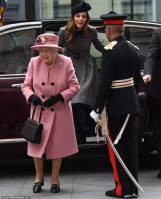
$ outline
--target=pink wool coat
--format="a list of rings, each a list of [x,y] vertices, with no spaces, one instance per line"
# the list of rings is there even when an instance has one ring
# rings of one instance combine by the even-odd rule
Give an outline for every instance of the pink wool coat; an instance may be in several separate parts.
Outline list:
[[[22,91],[28,103],[29,98],[33,93],[40,98],[43,102],[47,100],[50,96],[60,94],[64,97],[64,102],[59,101],[49,108],[44,107],[44,111],[42,111],[42,115],[41,122],[43,125],[42,139],[40,144],[36,144],[28,142],[28,155],[34,157],[41,158],[45,151],[47,159],[52,159],[65,157],[74,154],[78,152],[75,133],[71,104],[70,100],[78,93],[80,88],[76,77],[72,62],[70,58],[63,55],[57,55],[57,57],[53,67],[50,69],[48,69],[45,63],[41,61],[39,56],[31,59],[29,66],[27,71],[26,78],[22,86]],[[34,120],[39,121],[40,106],[37,106],[35,113]],[[30,118],[34,107],[31,102],[31,109]]]

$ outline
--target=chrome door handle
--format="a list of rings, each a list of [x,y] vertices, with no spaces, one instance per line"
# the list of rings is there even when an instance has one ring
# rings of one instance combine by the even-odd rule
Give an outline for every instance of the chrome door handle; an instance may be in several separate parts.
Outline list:
[[[12,84],[11,87],[16,87],[20,88],[22,84],[23,83],[19,84]]]

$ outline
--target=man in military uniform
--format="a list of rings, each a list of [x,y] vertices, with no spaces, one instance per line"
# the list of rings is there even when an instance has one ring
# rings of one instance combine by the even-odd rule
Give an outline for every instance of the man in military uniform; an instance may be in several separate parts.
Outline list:
[[[138,181],[138,158],[137,151],[138,115],[140,109],[138,99],[137,92],[139,88],[140,76],[140,68],[141,62],[140,55],[137,49],[129,42],[127,42],[123,34],[124,30],[124,20],[128,16],[124,15],[120,15],[114,12],[110,12],[100,17],[104,20],[105,29],[105,33],[110,43],[105,49],[102,55],[101,71],[98,90],[94,107],[94,110],[90,114],[93,119],[97,122],[98,118],[106,103],[106,108],[108,119],[108,124],[110,135],[111,140],[114,141],[123,125],[128,114],[130,114],[130,116],[121,138],[115,146],[117,151],[134,178]],[[115,156],[110,145],[108,145],[110,157],[111,162],[113,167],[115,184],[116,184],[116,188],[110,191],[106,191],[105,195],[110,197],[137,198],[138,196],[138,189],[130,179]]]

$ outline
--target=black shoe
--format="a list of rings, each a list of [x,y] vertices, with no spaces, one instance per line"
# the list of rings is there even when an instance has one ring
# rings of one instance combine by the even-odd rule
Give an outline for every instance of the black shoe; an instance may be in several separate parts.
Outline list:
[[[158,179],[161,179],[161,170],[160,170],[157,176]]]
[[[124,198],[121,196],[116,195],[116,189],[112,189],[114,190],[106,191],[105,194],[106,196],[111,197]]]
[[[52,193],[56,193],[60,192],[60,185],[54,184],[52,184],[51,187],[51,191]]]
[[[43,178],[42,182],[36,182],[33,187],[33,193],[40,193],[42,191],[42,187],[44,184],[44,180]]]
[[[116,195],[116,189],[112,189],[114,190],[106,191],[105,195],[109,197],[123,198],[138,198],[138,195],[135,194],[129,195],[120,196]]]
[[[131,198],[129,199],[134,198],[138,198],[140,196],[136,194],[132,194],[130,195],[125,195],[124,198]]]
[[[131,197],[132,198],[138,198],[140,196],[136,194],[132,194]]]

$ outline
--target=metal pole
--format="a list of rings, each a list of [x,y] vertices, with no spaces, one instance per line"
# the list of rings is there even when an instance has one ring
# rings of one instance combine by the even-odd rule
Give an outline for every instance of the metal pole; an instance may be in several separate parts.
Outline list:
[[[112,0],[112,11],[114,11],[114,0]]]
[[[133,0],[130,1],[131,7],[131,19],[135,18],[134,17],[133,8]]]
[[[58,0],[54,0],[54,18],[58,18],[58,2],[59,4]]]
[[[144,14],[145,12],[144,16],[144,20],[147,20],[147,2],[145,0],[144,5]]]
[[[29,21],[34,21],[35,19],[35,1],[34,0],[30,1],[32,0],[28,1],[30,0],[25,0],[25,10],[26,20]]]

